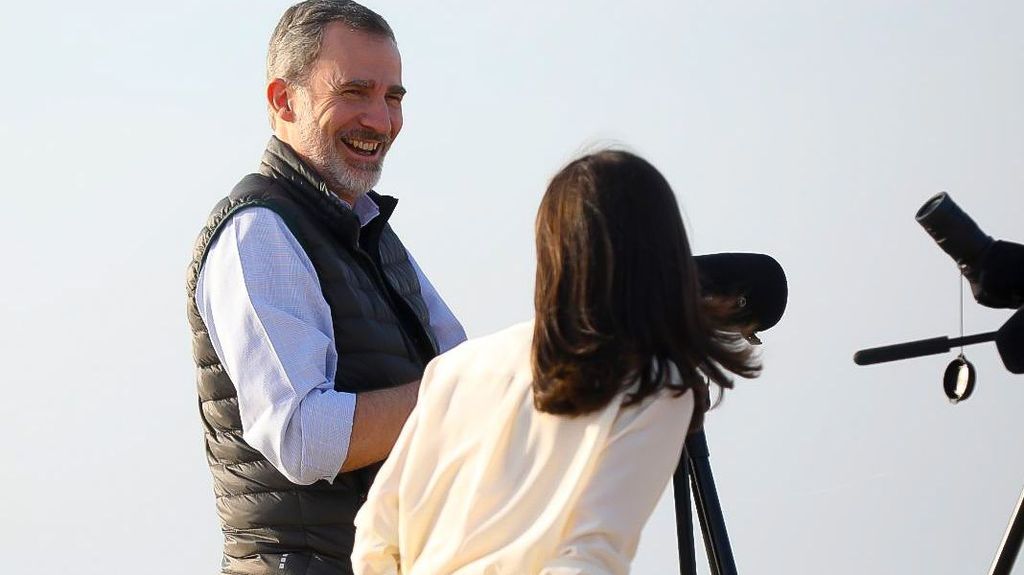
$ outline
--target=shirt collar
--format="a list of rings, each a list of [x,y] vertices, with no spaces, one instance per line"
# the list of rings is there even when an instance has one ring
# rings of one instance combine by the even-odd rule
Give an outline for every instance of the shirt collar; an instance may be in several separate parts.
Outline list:
[[[360,224],[361,228],[366,226],[381,213],[379,207],[368,194],[362,194],[358,196],[353,205],[351,205],[346,201],[336,196],[334,196],[342,205],[353,212],[356,216]]]

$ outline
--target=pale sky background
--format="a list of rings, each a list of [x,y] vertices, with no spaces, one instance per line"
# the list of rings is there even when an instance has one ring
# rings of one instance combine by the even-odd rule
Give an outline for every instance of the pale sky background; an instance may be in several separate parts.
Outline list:
[[[855,349],[959,331],[956,267],[912,219],[920,204],[944,189],[994,237],[1024,242],[1024,3],[1012,1],[516,1],[370,1],[396,30],[405,65],[405,127],[390,155],[379,190],[401,198],[393,225],[473,336],[486,334],[531,315],[534,213],[548,178],[578,151],[596,143],[619,142],[646,156],[665,173],[679,196],[696,252],[761,251],[780,260],[790,279],[790,307],[780,326],[764,334],[765,375],[740,383],[708,420],[712,460],[738,565],[747,574],[986,573],[1023,485],[1024,378],[1006,373],[992,345],[967,349],[980,374],[974,398],[952,407],[940,391],[942,370],[955,354],[861,368],[850,360]],[[262,96],[265,44],[287,1],[8,2],[0,16],[0,41],[7,80],[0,94],[4,207],[0,227],[6,270],[0,289],[4,397],[0,407],[0,544],[3,573],[216,573],[222,548],[199,422],[184,305],[184,274],[193,239],[214,202],[255,165],[269,135]],[[670,498],[665,498],[645,530],[634,573],[674,573],[676,552]],[[968,333],[995,330],[1010,314],[966,303]]]

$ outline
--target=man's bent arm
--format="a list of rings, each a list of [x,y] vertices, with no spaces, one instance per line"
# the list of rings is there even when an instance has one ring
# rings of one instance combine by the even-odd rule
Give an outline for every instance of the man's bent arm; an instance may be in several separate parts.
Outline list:
[[[266,208],[246,208],[230,218],[211,247],[196,290],[197,303],[217,353],[236,388],[244,439],[262,454],[292,483],[309,484],[321,479],[332,481],[347,453],[356,395],[333,390],[337,360],[330,311],[321,293],[319,282],[311,262],[279,216]]]
[[[398,437],[406,420],[416,404],[419,382],[417,381],[394,388],[371,391],[357,394],[354,419],[346,458],[340,472],[348,472],[383,460],[388,456]]]
[[[386,458],[416,401],[417,384],[358,394],[338,393],[333,388],[337,358],[330,313],[311,262],[279,216],[265,208],[248,208],[233,216],[210,249],[210,255],[200,277],[197,301],[218,353],[238,390],[244,437],[294,483],[307,484],[323,478],[329,481],[340,471],[357,469]],[[466,339],[464,330],[410,255],[430,317],[430,327],[442,353]],[[221,335],[218,326],[229,332]]]
[[[400,387],[357,394],[355,411],[347,457],[340,471],[347,472],[386,459],[416,402],[420,382],[414,382]],[[439,352],[444,353],[467,339],[465,331],[412,256],[407,254],[419,280],[422,295],[430,316],[430,328],[436,338]]]

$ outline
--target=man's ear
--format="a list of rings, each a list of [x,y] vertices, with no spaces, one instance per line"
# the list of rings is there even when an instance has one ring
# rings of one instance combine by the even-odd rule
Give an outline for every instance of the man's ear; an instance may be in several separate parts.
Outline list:
[[[285,122],[294,122],[296,117],[295,112],[292,108],[291,103],[292,95],[287,82],[281,78],[275,78],[267,84],[266,95],[269,107],[274,117]]]

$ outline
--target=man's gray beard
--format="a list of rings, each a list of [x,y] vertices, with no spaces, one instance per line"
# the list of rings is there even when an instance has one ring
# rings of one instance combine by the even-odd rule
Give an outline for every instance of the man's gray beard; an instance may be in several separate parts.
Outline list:
[[[369,191],[379,182],[382,171],[382,164],[383,156],[379,161],[372,164],[367,164],[368,170],[356,169],[349,166],[336,153],[324,159],[326,163],[325,170],[329,175],[324,175],[332,192],[343,198],[348,194],[354,201]]]
[[[365,194],[377,184],[381,176],[383,160],[386,150],[382,150],[380,158],[373,162],[361,162],[366,169],[350,167],[341,156],[337,147],[345,144],[331,138],[320,131],[318,126],[311,122],[301,122],[299,133],[302,147],[308,151],[308,160],[314,168],[327,183],[331,191],[343,199],[350,196],[353,201]]]

